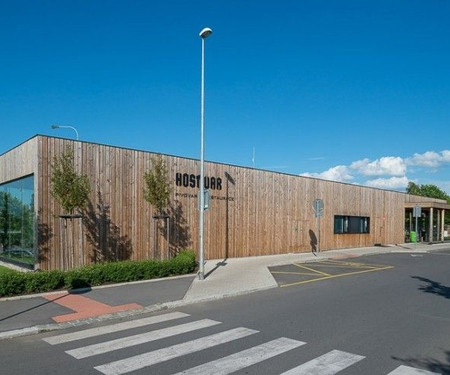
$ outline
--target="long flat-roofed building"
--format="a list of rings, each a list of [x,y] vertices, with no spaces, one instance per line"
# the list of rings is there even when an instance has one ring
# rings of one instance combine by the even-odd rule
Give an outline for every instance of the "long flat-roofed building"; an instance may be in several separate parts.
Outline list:
[[[0,156],[0,258],[18,261],[38,269],[68,269],[101,261],[132,259],[165,258],[184,248],[199,249],[199,216],[197,196],[199,191],[199,160],[167,155],[161,155],[167,167],[171,194],[170,203],[165,212],[169,219],[155,219],[156,210],[144,198],[144,174],[152,168],[151,159],[155,153],[86,142],[37,135]],[[412,213],[415,206],[421,206],[422,239],[428,241],[443,241],[445,211],[450,210],[450,206],[443,200],[413,196],[404,193],[219,163],[205,162],[205,187],[210,193],[209,210],[205,212],[204,259],[213,259],[277,254],[405,243],[405,236],[414,220]],[[74,152],[75,171],[88,175],[91,188],[89,202],[81,218],[61,218],[62,209],[51,193],[52,162],[66,150],[68,145]]]

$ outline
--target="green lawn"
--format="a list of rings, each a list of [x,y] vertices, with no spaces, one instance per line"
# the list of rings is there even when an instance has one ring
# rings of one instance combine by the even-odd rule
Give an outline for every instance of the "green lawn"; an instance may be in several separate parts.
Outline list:
[[[13,270],[3,266],[0,266],[0,275],[3,274],[14,272],[17,272]]]

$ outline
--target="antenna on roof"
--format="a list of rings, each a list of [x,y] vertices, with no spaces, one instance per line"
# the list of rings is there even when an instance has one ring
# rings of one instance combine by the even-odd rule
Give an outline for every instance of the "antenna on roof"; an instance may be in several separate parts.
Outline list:
[[[252,160],[252,165],[254,169],[255,167],[255,147],[253,147]]]

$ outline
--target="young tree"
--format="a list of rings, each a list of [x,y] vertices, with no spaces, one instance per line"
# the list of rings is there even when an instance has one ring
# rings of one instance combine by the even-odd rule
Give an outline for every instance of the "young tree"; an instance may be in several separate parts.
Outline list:
[[[169,204],[171,189],[168,180],[168,173],[167,168],[161,155],[151,158],[152,164],[152,169],[144,173],[145,186],[144,189],[144,196],[145,200],[155,207],[159,216],[164,215],[164,209]]]
[[[77,218],[82,218],[82,210],[86,207],[89,200],[90,188],[89,180],[87,175],[79,174],[76,172],[74,164],[74,153],[71,147],[67,146],[64,152],[59,156],[54,158],[52,166],[51,189],[51,193],[61,206],[65,213],[59,216],[64,220],[64,231],[67,242],[67,219],[70,219],[70,227],[73,231],[73,224],[72,219]],[[75,265],[74,256],[75,258],[75,243],[74,241],[72,251],[68,252],[68,257],[65,258],[63,267],[68,269]],[[84,264],[82,227],[83,223],[81,219],[80,223],[80,235],[78,244],[80,244],[79,263]],[[64,246],[67,248],[70,244],[66,242]]]
[[[74,164],[74,151],[68,146],[63,154],[58,157],[55,157],[52,166],[52,175],[51,180],[52,184],[51,193],[69,215],[73,215],[75,210],[80,211],[85,207],[89,199],[90,187],[89,180],[87,175],[80,175],[75,171]]]
[[[144,179],[145,183],[144,188],[144,199],[156,208],[157,214],[153,216],[154,222],[154,234],[153,257],[155,257],[157,246],[158,219],[164,219],[166,224],[165,233],[166,234],[167,258],[169,255],[170,217],[163,210],[169,205],[171,190],[168,180],[168,173],[167,168],[161,155],[151,158],[152,165],[152,169],[144,173]]]

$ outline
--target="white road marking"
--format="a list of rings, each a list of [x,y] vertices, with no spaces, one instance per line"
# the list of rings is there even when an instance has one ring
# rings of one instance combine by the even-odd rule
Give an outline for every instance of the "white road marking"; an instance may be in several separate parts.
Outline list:
[[[170,327],[116,339],[86,346],[71,350],[66,351],[66,353],[78,359],[84,358],[117,350],[161,339],[212,326],[217,325],[222,323],[209,319],[205,319],[197,321],[191,322]]]
[[[333,350],[323,355],[285,372],[280,375],[333,375],[344,369],[365,358],[364,356],[357,355],[337,350]]]
[[[227,356],[181,372],[175,375],[207,375],[211,374],[218,375],[226,375],[257,363],[276,356],[305,344],[305,342],[298,341],[287,338],[281,338],[247,349],[231,355]]]
[[[387,375],[440,375],[440,373],[432,372],[402,365],[401,365]]]
[[[94,367],[99,371],[106,375],[117,375],[127,373],[175,358],[191,353],[199,351],[218,345],[242,338],[253,334],[258,333],[258,331],[241,327],[186,342],[128,358],[112,362]]]
[[[42,339],[52,345],[70,342],[83,339],[126,330],[167,321],[190,316],[188,314],[177,312],[172,313],[135,320],[94,328],[79,331],[71,333],[63,334]]]
[[[245,337],[259,332],[241,327],[150,352],[98,366],[94,368],[107,375],[122,374],[137,370],[165,361]],[[189,369],[174,375],[225,375],[269,359],[307,343],[282,337],[268,342]],[[216,325],[222,323],[204,318],[203,320],[178,325],[153,331],[66,351],[66,353],[78,359],[84,358],[176,335]],[[191,316],[180,311],[166,314],[68,333],[42,339],[52,345],[61,344],[98,336],[173,320]],[[334,350],[285,372],[280,375],[333,375],[366,357],[337,350]],[[386,375],[441,375],[438,373],[401,365]]]

